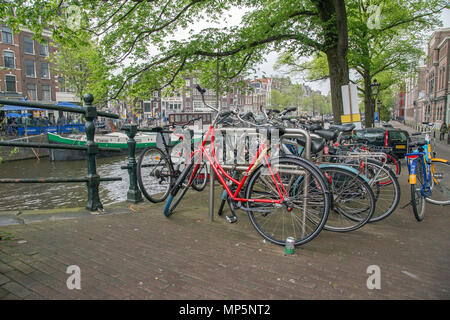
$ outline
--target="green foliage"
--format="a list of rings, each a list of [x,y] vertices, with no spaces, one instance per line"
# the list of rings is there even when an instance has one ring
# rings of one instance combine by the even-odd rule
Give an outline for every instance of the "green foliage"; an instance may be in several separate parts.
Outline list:
[[[73,90],[80,101],[85,93],[92,93],[95,99],[94,104],[101,106],[108,97],[111,82],[109,78],[113,68],[107,64],[98,46],[86,36],[76,47],[66,42],[58,44],[58,50],[50,59],[55,65],[54,73],[60,74],[64,79],[66,86]]]
[[[184,74],[201,70],[202,82],[212,88],[216,86],[215,76],[218,56],[222,65],[220,87],[225,88],[229,80],[239,75],[244,76],[252,71],[255,65],[264,59],[264,55],[273,50],[281,52],[287,50],[295,51],[297,54],[308,55],[320,49],[324,50],[336,40],[330,32],[330,26],[324,20],[322,14],[327,8],[328,0],[311,1],[285,0],[200,0],[150,1],[44,0],[30,0],[25,3],[21,2],[3,2],[0,12],[8,25],[18,29],[23,25],[40,35],[43,28],[51,29],[53,39],[60,45],[79,47],[85,40],[83,34],[88,33],[97,40],[108,65],[117,67],[121,72],[111,73],[111,98],[122,98],[126,95],[145,96],[150,91],[179,85],[178,79]],[[239,26],[228,26],[220,29],[211,27],[194,33],[193,28],[197,22],[204,19],[213,23],[222,22],[231,7],[238,7],[246,12]],[[188,38],[176,40],[177,32],[190,30]],[[11,8],[16,10],[16,16],[10,14]]]
[[[349,66],[354,72],[354,79],[364,96],[364,108],[368,114],[373,113],[371,106],[373,102],[370,96],[370,88],[367,84],[372,83],[375,77],[381,85],[380,91],[386,90],[395,84],[403,81],[407,73],[414,71],[423,55],[421,47],[428,32],[440,25],[439,12],[444,8],[450,8],[448,1],[444,0],[401,0],[397,1],[383,0],[346,0],[349,43],[348,60]],[[290,72],[306,74],[305,78],[310,81],[321,80],[329,76],[329,72],[326,57],[323,53],[319,53],[312,59],[305,61],[301,55],[294,51],[287,51],[279,57],[276,65],[278,69],[287,68]]]

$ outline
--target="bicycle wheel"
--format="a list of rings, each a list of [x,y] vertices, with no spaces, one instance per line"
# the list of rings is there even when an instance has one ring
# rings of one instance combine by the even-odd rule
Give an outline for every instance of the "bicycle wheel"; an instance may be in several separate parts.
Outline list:
[[[208,180],[208,168],[206,163],[204,159],[202,159],[202,161],[198,168],[196,172],[196,175],[192,183],[192,188],[197,191],[203,191],[205,188],[207,184]]]
[[[191,186],[195,176],[197,170],[199,166],[191,159],[179,176],[173,186],[167,199],[163,212],[166,217],[168,217],[173,214],[174,211],[188,190]]]
[[[411,203],[413,208],[413,212],[415,217],[417,221],[422,221],[424,218],[425,210],[425,206],[426,202],[424,197],[421,192],[421,189],[424,184],[425,179],[424,178],[424,174],[422,164],[420,163],[421,159],[418,158],[416,166],[416,183],[410,185],[411,193]]]
[[[141,190],[145,197],[151,202],[156,203],[164,201],[168,196],[173,179],[173,173],[169,164],[169,161],[163,151],[156,147],[149,147],[143,151],[138,160],[137,169],[138,183]]]
[[[450,205],[450,165],[448,162],[437,159],[432,159],[431,168],[431,189],[432,193],[430,197],[426,197],[426,201],[427,201],[433,204],[442,205]]]
[[[270,160],[270,167],[281,183],[279,187],[283,193],[287,194],[286,201],[280,204],[276,204],[250,201],[245,203],[251,223],[264,239],[279,245],[285,245],[286,237],[294,237],[296,246],[307,243],[317,236],[323,228],[327,219],[330,207],[329,191],[321,173],[315,169],[313,164],[304,159],[288,157],[281,157]],[[255,170],[250,177],[245,193],[246,199],[266,199],[279,200],[280,197],[267,164],[263,163]]]
[[[332,203],[330,212],[326,223],[324,227],[325,230],[341,232],[349,232],[360,228],[366,224],[374,214],[376,201],[374,194],[369,184],[358,174],[350,170],[336,166],[321,166],[320,168],[324,175],[326,180],[329,184],[329,188],[332,195]]]
[[[363,172],[369,180],[369,183],[374,193],[376,201],[376,207],[373,215],[369,222],[377,222],[386,218],[395,211],[400,201],[400,197],[401,189],[397,178],[394,172],[380,161],[372,159],[369,159],[365,164],[366,168]]]
[[[401,163],[399,159],[395,155],[391,154],[386,154],[386,163],[389,167],[395,174],[398,178],[400,176],[401,172]]]

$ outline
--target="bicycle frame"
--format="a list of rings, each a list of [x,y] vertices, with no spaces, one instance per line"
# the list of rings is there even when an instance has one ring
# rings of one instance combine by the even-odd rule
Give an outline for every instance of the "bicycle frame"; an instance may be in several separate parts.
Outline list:
[[[225,171],[219,162],[216,156],[214,144],[215,130],[214,126],[210,126],[208,131],[200,147],[191,154],[190,161],[191,161],[197,152],[206,157],[217,177],[225,189],[231,199],[238,202],[256,202],[265,203],[280,204],[286,201],[287,193],[279,176],[278,172],[274,173],[270,165],[267,153],[270,152],[266,142],[264,140],[259,147],[255,156],[240,181],[235,179]],[[272,179],[275,184],[278,195],[280,198],[279,200],[265,199],[255,199],[239,198],[238,196],[247,179],[263,160],[265,161]],[[237,185],[237,190],[233,193],[227,183],[226,179]],[[190,178],[189,183],[194,179],[199,163],[196,162],[194,170]],[[211,145],[210,155],[205,145],[209,137],[211,137],[210,147]]]
[[[424,151],[419,151],[420,147],[415,150],[411,153],[406,154],[407,163],[409,174],[409,184],[415,185],[417,181],[416,176],[418,161],[420,164],[424,173],[424,181],[421,187],[421,194],[424,195],[424,189],[430,190],[431,184],[431,161],[432,159],[431,154],[431,150],[430,139],[427,133],[425,138],[426,144],[421,147]]]

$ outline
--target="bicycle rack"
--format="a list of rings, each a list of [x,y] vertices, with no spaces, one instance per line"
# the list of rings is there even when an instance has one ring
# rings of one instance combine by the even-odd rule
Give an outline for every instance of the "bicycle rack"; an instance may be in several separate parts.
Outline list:
[[[305,157],[307,160],[311,160],[311,137],[309,132],[303,129],[297,128],[284,128],[284,134],[278,137],[280,141],[286,138],[306,138],[305,147]],[[215,128],[216,132],[225,133],[226,135],[229,130],[233,133],[239,133],[251,135],[259,135],[263,133],[256,128],[228,127],[222,128]],[[210,223],[214,220],[214,186],[215,180],[214,175],[214,171],[210,165],[210,179],[209,202],[209,207],[208,214]],[[226,164],[222,165],[222,168],[227,169],[233,169],[239,171],[246,171],[248,168],[248,164],[238,163],[233,164]],[[309,183],[308,180],[309,178],[306,174],[305,178],[304,191],[305,200],[308,196],[308,187]],[[308,202],[304,201],[303,215],[303,219],[306,219],[306,206]],[[305,226],[305,223],[302,224]]]

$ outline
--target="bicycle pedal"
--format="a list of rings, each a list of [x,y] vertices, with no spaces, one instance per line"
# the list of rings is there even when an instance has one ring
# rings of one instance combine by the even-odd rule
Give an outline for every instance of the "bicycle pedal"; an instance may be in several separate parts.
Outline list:
[[[233,215],[228,215],[227,217],[226,215],[226,219],[229,223],[233,223],[237,222],[237,216]]]

